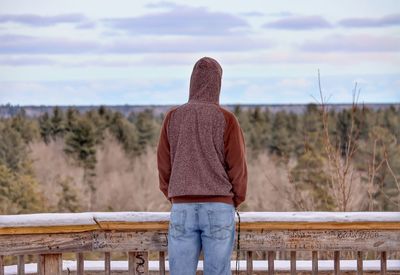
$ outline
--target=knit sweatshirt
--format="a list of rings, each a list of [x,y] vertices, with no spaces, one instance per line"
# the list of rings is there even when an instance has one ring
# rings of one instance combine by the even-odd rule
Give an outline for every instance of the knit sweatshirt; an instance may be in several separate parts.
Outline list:
[[[159,188],[171,203],[188,202],[223,202],[233,204],[236,208],[245,200],[247,185],[247,171],[245,139],[238,120],[233,113],[219,105],[219,99],[221,87],[222,69],[220,65],[216,60],[209,57],[203,57],[195,63],[191,76],[188,102],[182,105],[173,107],[167,111],[162,124],[157,151],[157,157],[159,177]]]

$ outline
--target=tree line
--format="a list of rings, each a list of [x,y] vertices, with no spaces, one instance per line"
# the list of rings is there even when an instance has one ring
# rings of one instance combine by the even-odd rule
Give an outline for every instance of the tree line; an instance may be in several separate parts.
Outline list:
[[[233,112],[237,117],[244,132],[250,162],[256,159],[261,152],[267,152],[279,165],[287,167],[292,189],[284,190],[297,210],[347,210],[352,186],[356,179],[365,187],[369,200],[365,210],[398,211],[400,207],[400,189],[399,185],[400,169],[400,108],[391,107],[374,111],[364,106],[357,106],[339,111],[327,110],[316,104],[308,104],[304,113],[298,114],[282,110],[275,113],[257,107],[244,111],[240,105],[236,106]],[[49,211],[43,201],[44,194],[38,191],[39,182],[34,173],[28,150],[30,142],[39,141],[47,144],[58,139],[64,143],[64,154],[78,166],[84,169],[84,181],[86,185],[91,209],[96,197],[95,167],[97,163],[96,152],[99,146],[104,146],[105,135],[111,135],[119,142],[129,158],[135,158],[157,145],[161,124],[165,115],[155,116],[151,108],[139,113],[131,113],[126,117],[117,111],[113,111],[104,106],[82,113],[72,107],[64,111],[56,107],[36,118],[28,117],[23,109],[11,117],[0,119],[0,214],[32,213]],[[62,181],[57,212],[76,212],[82,210],[78,207],[77,196],[66,181]],[[298,194],[306,194],[304,198]]]

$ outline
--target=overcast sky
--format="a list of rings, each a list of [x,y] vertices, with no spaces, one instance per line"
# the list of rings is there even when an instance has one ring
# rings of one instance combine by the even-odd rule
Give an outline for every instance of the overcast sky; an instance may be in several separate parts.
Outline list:
[[[320,69],[323,90],[327,100],[332,103],[351,103],[355,81],[360,89],[358,102],[400,102],[400,4],[397,0],[364,1],[264,1],[131,1],[71,0],[65,1],[47,0],[24,1],[18,0],[1,0],[0,5],[0,104],[38,105],[157,104],[182,104],[188,101],[189,80],[194,63],[204,55],[217,59],[224,68],[220,104],[252,104],[304,103],[315,102],[319,96],[317,75]]]

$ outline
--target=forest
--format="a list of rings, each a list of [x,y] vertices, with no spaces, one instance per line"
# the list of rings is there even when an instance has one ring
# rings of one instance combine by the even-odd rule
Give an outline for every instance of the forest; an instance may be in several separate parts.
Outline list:
[[[151,108],[139,113],[131,113],[127,116],[103,106],[82,113],[71,107],[64,111],[56,106],[51,111],[36,117],[30,117],[22,110],[7,118],[0,119],[0,214],[14,214],[48,212],[117,211],[168,211],[170,205],[158,188],[158,175],[156,157],[156,149],[164,114],[156,116]],[[400,211],[400,107],[392,106],[377,110],[372,110],[363,105],[353,104],[347,109],[339,111],[329,110],[327,105],[310,103],[302,114],[284,111],[273,112],[256,107],[245,111],[238,104],[232,112],[237,116],[245,136],[249,177],[247,197],[240,210],[249,211]]]

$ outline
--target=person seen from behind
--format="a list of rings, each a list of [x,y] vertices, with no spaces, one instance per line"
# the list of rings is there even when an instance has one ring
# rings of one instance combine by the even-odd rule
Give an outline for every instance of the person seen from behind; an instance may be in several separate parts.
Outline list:
[[[219,104],[222,76],[222,68],[216,60],[210,57],[203,57],[195,63],[190,79],[189,98],[185,104],[173,107],[166,113],[162,125],[157,148],[157,161],[159,176],[159,188],[171,203],[170,218],[168,233],[168,252],[169,270],[171,275],[195,275],[201,250],[204,256],[203,269],[204,275],[220,275],[231,274],[231,257],[234,245],[235,233],[235,211],[246,198],[247,180],[246,148],[244,136],[238,120],[232,112],[222,108]]]

